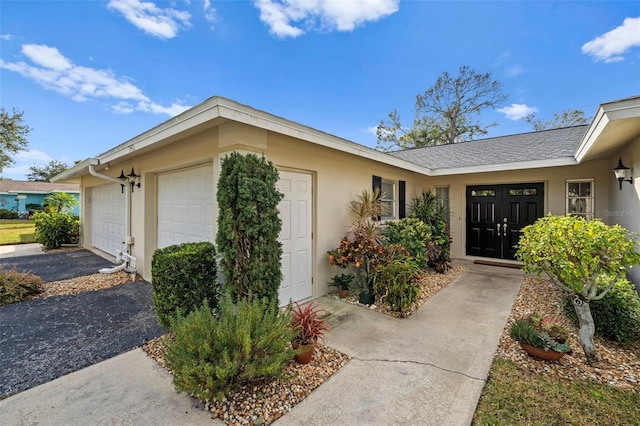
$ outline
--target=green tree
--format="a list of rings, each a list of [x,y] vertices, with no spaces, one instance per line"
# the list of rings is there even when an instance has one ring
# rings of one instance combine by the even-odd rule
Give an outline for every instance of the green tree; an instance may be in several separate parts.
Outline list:
[[[595,328],[589,302],[602,299],[615,284],[626,272],[626,267],[640,264],[640,253],[636,248],[638,243],[628,231],[618,225],[609,226],[598,220],[587,221],[584,217],[570,216],[554,216],[550,214],[523,228],[516,255],[519,260],[523,261],[525,272],[540,274],[544,271],[556,285],[571,294],[573,307],[578,318],[580,341],[589,364],[596,366],[600,359],[593,340]],[[605,283],[604,287],[599,289],[598,283]]]
[[[11,156],[16,154],[20,151],[25,150],[28,144],[27,137],[31,131],[30,127],[23,123],[23,113],[13,109],[13,113],[9,114],[4,107],[0,107],[0,173],[6,167],[15,163]]]
[[[376,149],[387,152],[395,148],[402,149],[455,143],[473,138],[478,135],[486,135],[488,128],[497,124],[482,125],[477,118],[484,109],[497,107],[508,98],[502,91],[502,83],[492,79],[491,73],[481,74],[467,66],[461,66],[457,77],[453,77],[446,71],[436,80],[434,85],[422,94],[417,95],[414,109],[415,113],[412,128],[402,126],[399,113],[395,110],[388,115],[388,120],[382,120],[377,128],[378,139]]]
[[[70,211],[78,205],[78,200],[71,194],[64,192],[53,192],[44,197],[44,204],[48,206],[55,211],[59,213],[65,210]]]
[[[540,131],[550,129],[561,128],[579,125],[583,125],[589,123],[585,115],[584,111],[575,109],[567,109],[559,113],[558,112],[554,113],[552,119],[546,121],[537,117],[535,112],[526,116],[523,120],[534,127],[535,131]]]
[[[226,284],[235,299],[250,297],[261,298],[265,297],[271,300],[277,300],[279,287],[282,279],[280,258],[282,253],[281,245],[278,239],[282,224],[278,211],[278,205],[283,196],[275,187],[279,177],[275,166],[264,158],[251,154],[244,155],[233,152],[222,161],[221,174],[218,185],[217,198],[219,208],[217,242],[218,249],[222,256],[221,265]]]
[[[49,182],[52,177],[57,175],[63,172],[69,168],[68,164],[55,160],[51,160],[47,165],[41,166],[34,165],[29,167],[30,172],[28,173],[27,178],[30,181],[45,182]]]

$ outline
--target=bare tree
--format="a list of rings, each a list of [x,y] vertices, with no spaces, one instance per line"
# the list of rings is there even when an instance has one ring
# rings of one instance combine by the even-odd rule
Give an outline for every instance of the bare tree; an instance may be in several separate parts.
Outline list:
[[[535,112],[526,116],[523,120],[534,127],[535,131],[540,131],[550,129],[567,127],[586,124],[589,122],[585,116],[584,111],[575,109],[567,109],[559,113],[558,112],[554,113],[552,119],[546,121],[537,117]]]

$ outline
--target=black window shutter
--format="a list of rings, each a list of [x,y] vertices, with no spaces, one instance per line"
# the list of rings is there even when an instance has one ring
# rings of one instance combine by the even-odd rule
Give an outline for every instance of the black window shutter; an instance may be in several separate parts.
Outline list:
[[[401,180],[400,182],[399,180],[399,194],[398,198],[399,208],[399,219],[402,219],[406,217],[406,182]]]

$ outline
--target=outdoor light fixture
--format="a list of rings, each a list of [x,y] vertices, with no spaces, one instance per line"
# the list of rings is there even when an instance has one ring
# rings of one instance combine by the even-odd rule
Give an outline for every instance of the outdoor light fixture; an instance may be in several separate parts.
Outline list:
[[[117,178],[121,180],[130,184],[132,194],[134,191],[134,187],[140,188],[141,184],[139,181],[140,175],[136,175],[133,166],[129,175],[125,175],[123,169],[121,169],[121,174]],[[124,192],[125,183],[121,183],[122,193]]]
[[[622,182],[625,181],[631,184],[633,183],[632,176],[629,174],[628,178],[627,175],[630,169],[629,167],[624,166],[621,160],[621,157],[619,157],[619,161],[617,167],[613,170],[616,177],[619,183],[619,190],[622,190]]]

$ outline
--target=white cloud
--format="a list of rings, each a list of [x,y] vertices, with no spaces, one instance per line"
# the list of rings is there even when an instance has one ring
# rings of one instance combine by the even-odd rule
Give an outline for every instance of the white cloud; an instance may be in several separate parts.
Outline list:
[[[79,102],[97,99],[104,99],[115,103],[111,107],[112,111],[119,113],[130,113],[134,110],[174,116],[190,107],[177,103],[165,107],[150,100],[141,90],[125,78],[117,77],[112,71],[96,69],[73,64],[70,60],[62,55],[56,48],[43,45],[30,45],[22,45],[22,53],[34,64],[28,64],[24,62],[5,62],[0,58],[0,67],[17,73],[36,82],[44,88],[55,91]]]
[[[120,12],[129,22],[146,33],[153,36],[164,39],[174,38],[180,29],[191,26],[189,20],[192,16],[186,11],[181,11],[169,8],[163,9],[158,7],[152,2],[137,0],[110,0],[108,4],[108,8]]]
[[[14,37],[10,34],[0,34],[0,39],[3,40],[7,40],[7,41],[12,39]]]
[[[4,168],[1,175],[6,178],[10,178],[16,180],[26,180],[26,176],[30,171],[30,167],[35,165],[40,166],[44,166],[54,159],[54,158],[44,152],[35,149],[31,149],[27,151],[21,151],[12,157],[15,162],[15,164],[9,167]]]
[[[203,9],[205,18],[209,23],[213,24],[217,20],[216,9],[212,8],[210,0],[204,0],[204,2]]]
[[[375,136],[377,136],[377,131],[379,126],[375,125],[377,126],[372,126],[365,129],[364,130],[365,133],[367,133],[371,134]]]
[[[328,30],[351,31],[367,22],[374,22],[397,11],[399,7],[399,0],[352,0],[348,1],[338,0],[254,0],[254,4],[260,11],[260,19],[269,26],[271,33],[281,38],[290,37],[294,38],[304,34],[306,30],[323,29]]]
[[[524,73],[525,71],[524,67],[518,64],[508,67],[505,72],[507,77],[514,77]]]
[[[510,120],[519,120],[523,118],[532,113],[537,112],[538,108],[528,106],[525,104],[512,104],[506,107],[497,109],[498,112],[505,114],[506,118]]]
[[[623,24],[606,33],[595,38],[582,46],[582,53],[591,55],[595,61],[602,61],[606,63],[618,62],[624,60],[622,54],[631,48],[640,46],[640,17],[635,18],[628,18],[624,19]]]

